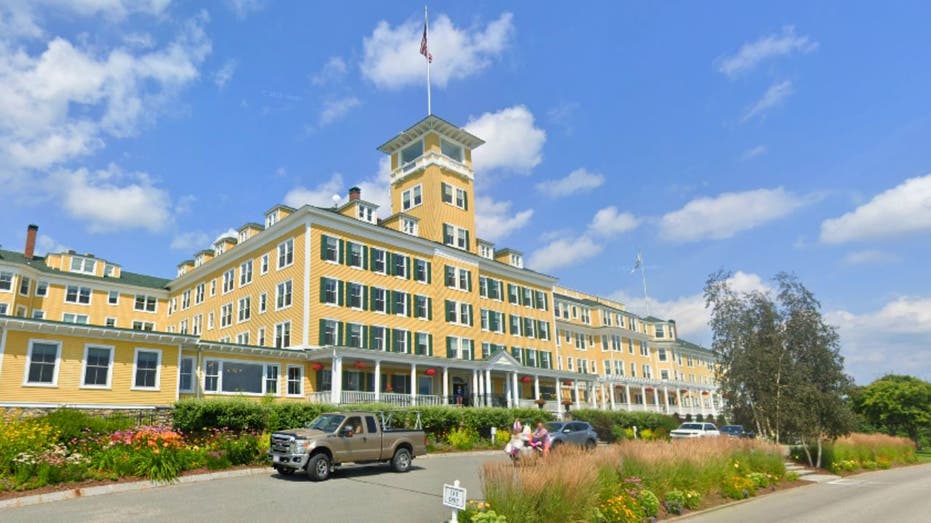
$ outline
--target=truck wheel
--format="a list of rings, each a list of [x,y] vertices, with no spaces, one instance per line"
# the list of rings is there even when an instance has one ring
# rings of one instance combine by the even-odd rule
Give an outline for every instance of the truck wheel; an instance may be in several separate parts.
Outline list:
[[[412,460],[410,451],[405,448],[400,448],[395,453],[391,461],[391,466],[394,471],[401,473],[406,472],[410,469]]]
[[[329,477],[331,469],[331,463],[329,457],[323,453],[312,456],[307,465],[307,474],[312,481],[325,481]]]
[[[284,476],[289,476],[295,473],[295,469],[289,467],[277,466],[276,465],[275,469],[278,473]]]

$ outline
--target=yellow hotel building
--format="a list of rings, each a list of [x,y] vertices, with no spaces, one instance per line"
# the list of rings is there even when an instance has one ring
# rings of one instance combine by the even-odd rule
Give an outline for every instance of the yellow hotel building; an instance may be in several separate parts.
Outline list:
[[[348,202],[335,208],[275,206],[265,212],[263,223],[245,223],[234,237],[227,237],[178,265],[176,279],[168,280],[124,271],[117,263],[72,251],[35,256],[36,226],[30,224],[23,253],[0,249],[0,407],[154,408],[188,397],[245,396],[340,404],[383,402],[399,405],[464,405],[539,406],[561,413],[569,407],[716,415],[722,403],[713,381],[714,357],[708,350],[678,338],[674,321],[634,315],[620,303],[558,286],[556,278],[525,268],[522,253],[481,240],[476,227],[471,153],[483,140],[431,114],[378,148],[390,158],[392,216],[379,220],[376,205],[364,199],[358,188],[350,188]]]

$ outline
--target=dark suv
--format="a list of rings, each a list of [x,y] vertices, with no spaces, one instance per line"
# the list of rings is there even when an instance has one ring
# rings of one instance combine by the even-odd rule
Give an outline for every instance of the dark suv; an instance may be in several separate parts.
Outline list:
[[[551,448],[554,449],[565,443],[574,444],[589,449],[594,449],[598,442],[598,436],[589,422],[570,421],[568,422],[550,422],[545,424],[546,428],[550,435]]]
[[[755,435],[751,432],[746,431],[742,425],[726,425],[719,428],[720,434],[726,435],[730,437],[741,438],[751,438]]]

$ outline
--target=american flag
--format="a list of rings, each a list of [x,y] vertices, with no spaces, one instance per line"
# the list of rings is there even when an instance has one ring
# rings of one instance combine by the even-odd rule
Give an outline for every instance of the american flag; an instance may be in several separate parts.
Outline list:
[[[432,53],[430,53],[428,49],[427,36],[427,27],[425,23],[421,44],[420,53],[427,59],[428,63],[432,63]]]

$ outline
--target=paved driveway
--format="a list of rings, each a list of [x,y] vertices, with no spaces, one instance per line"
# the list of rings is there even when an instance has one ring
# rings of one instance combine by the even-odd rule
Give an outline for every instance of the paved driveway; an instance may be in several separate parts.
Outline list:
[[[481,498],[479,475],[482,463],[490,459],[505,459],[500,452],[447,455],[433,455],[415,460],[411,472],[398,475],[381,466],[343,468],[331,479],[322,483],[312,483],[302,475],[282,477],[270,469],[268,474],[167,486],[135,492],[128,492],[74,499],[0,511],[0,520],[5,523],[24,522],[151,522],[166,523],[199,522],[330,522],[384,521],[395,522],[439,522],[450,518],[450,513],[441,503],[442,484],[458,479],[468,490],[469,498]]]

